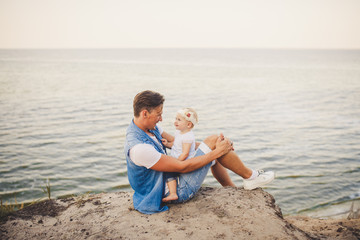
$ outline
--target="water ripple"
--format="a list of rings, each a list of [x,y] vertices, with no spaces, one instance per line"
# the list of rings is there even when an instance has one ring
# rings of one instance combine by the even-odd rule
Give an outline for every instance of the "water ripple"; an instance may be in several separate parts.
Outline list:
[[[135,94],[144,89],[153,89],[164,94],[166,98],[162,126],[169,133],[174,132],[173,121],[175,112],[182,107],[191,106],[198,110],[200,121],[193,131],[199,141],[211,134],[222,132],[234,141],[235,151],[248,166],[255,169],[270,169],[277,172],[277,179],[265,189],[276,197],[284,213],[295,213],[300,210],[339,201],[359,192],[360,128],[360,65],[360,52],[324,51],[252,51],[235,49],[227,50],[182,50],[183,55],[173,58],[173,50],[127,50],[104,51],[58,50],[38,51],[0,51],[0,83],[1,87],[0,106],[2,113],[0,120],[0,197],[5,201],[13,200],[14,194],[19,202],[45,197],[41,189],[49,178],[54,197],[89,192],[131,190],[128,182],[123,147],[126,129],[132,118],[132,101]],[[205,185],[220,186],[210,173],[205,180]],[[242,186],[242,178],[230,173],[236,185]]]

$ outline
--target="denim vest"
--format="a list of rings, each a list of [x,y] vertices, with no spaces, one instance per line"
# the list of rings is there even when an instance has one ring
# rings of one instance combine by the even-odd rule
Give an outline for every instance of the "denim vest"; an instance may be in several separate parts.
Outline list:
[[[156,171],[151,169],[147,169],[146,167],[138,166],[131,161],[129,154],[130,149],[136,145],[145,143],[153,146],[159,152],[166,155],[166,149],[163,145],[159,146],[151,137],[138,127],[132,121],[128,128],[126,133],[125,150],[127,165],[127,172],[129,181],[131,186],[134,190],[133,200],[134,208],[139,211],[146,214],[151,214],[168,210],[167,206],[163,205],[162,200],[164,194],[165,182],[164,178],[165,176],[163,172]],[[161,134],[156,126],[156,129],[151,131],[161,143]]]

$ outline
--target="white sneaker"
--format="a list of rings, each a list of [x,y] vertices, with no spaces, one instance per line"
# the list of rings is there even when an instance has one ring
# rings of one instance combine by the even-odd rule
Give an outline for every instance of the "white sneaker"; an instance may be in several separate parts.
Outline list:
[[[265,185],[273,181],[275,177],[275,173],[272,171],[265,172],[262,170],[258,170],[259,175],[254,179],[252,180],[244,179],[244,184],[243,182],[244,189],[248,190],[252,190]]]

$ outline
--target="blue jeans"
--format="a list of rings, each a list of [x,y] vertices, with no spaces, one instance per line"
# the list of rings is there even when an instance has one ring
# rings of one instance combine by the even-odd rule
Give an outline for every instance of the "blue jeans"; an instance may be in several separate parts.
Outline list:
[[[172,201],[175,203],[181,203],[190,200],[197,192],[200,188],[212,164],[211,161],[210,163],[194,171],[188,173],[180,174],[179,173],[177,184],[178,182],[177,190],[178,200]],[[204,155],[204,153],[201,149],[197,149],[196,153],[194,157]]]

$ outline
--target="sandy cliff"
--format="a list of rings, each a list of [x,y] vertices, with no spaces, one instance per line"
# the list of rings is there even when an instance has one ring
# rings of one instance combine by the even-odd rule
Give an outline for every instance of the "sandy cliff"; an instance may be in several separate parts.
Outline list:
[[[360,219],[350,220],[322,220],[303,217],[289,217],[284,219],[272,196],[261,189],[246,191],[241,188],[232,188],[202,188],[195,198],[185,204],[170,204],[170,211],[152,215],[144,215],[134,210],[130,192],[106,193],[98,194],[60,200],[45,201],[25,208],[6,218],[0,225],[0,239],[6,239],[309,239],[313,238],[334,239],[358,239],[360,235]]]

